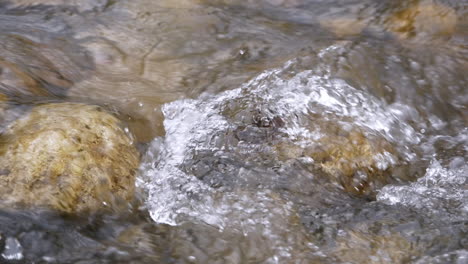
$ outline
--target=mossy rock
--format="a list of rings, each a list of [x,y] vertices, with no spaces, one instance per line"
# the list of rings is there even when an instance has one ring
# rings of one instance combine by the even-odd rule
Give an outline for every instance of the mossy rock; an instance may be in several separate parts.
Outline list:
[[[1,205],[19,207],[46,207],[69,213],[91,211],[98,210],[106,205],[129,201],[134,197],[135,174],[139,163],[139,154],[133,143],[131,136],[124,130],[120,121],[113,115],[105,111],[101,107],[75,103],[51,103],[34,107],[28,114],[9,125],[2,137],[2,144],[0,162],[0,191]]]

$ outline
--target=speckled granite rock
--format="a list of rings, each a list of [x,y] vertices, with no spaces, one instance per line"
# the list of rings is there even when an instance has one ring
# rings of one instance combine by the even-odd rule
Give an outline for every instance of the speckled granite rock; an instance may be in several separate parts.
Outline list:
[[[135,172],[139,163],[139,155],[133,144],[131,137],[122,128],[119,120],[98,106],[94,106],[74,103],[51,103],[34,107],[28,114],[9,125],[2,137],[2,143],[0,163],[0,205],[6,206],[31,207],[47,207],[66,212],[76,212],[93,211],[110,204],[118,202],[131,200],[134,194]]]

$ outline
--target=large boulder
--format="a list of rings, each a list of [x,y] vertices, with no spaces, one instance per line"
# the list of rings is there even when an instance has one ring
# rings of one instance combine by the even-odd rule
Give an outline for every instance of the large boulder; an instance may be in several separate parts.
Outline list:
[[[0,191],[1,205],[5,206],[26,207],[48,207],[64,212],[76,212],[93,211],[110,204],[120,204],[125,201],[130,201],[134,195],[135,172],[139,164],[139,154],[133,143],[132,139],[115,116],[105,111],[102,107],[75,103],[51,103],[34,107],[28,114],[9,125],[2,136],[1,144],[0,171]]]

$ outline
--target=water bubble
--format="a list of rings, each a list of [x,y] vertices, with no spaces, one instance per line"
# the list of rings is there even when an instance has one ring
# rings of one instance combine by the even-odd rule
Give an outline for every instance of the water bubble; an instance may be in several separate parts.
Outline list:
[[[1,255],[4,259],[9,260],[19,260],[23,259],[23,249],[20,243],[17,239],[12,237],[8,237],[5,242],[5,247],[3,252]]]

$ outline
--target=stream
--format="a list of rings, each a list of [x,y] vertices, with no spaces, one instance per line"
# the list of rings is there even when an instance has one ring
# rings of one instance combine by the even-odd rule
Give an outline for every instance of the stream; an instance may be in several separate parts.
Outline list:
[[[464,0],[57,0],[0,0],[0,133],[36,105],[65,102],[98,105],[118,115],[132,133],[141,158],[136,177],[136,201],[122,209],[90,214],[64,214],[45,208],[15,208],[0,205],[0,263],[365,263],[466,264],[468,259],[468,3]],[[0,178],[6,173],[0,167]]]

